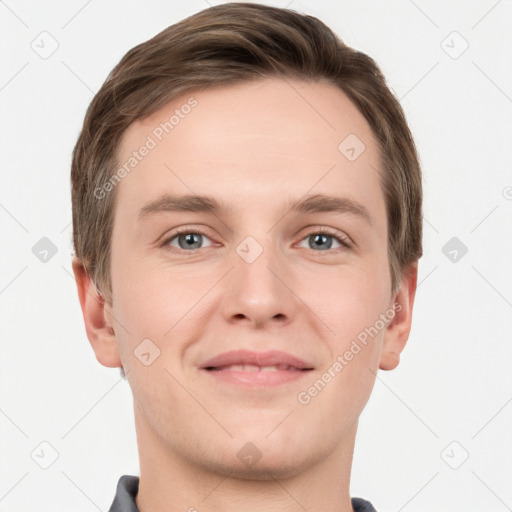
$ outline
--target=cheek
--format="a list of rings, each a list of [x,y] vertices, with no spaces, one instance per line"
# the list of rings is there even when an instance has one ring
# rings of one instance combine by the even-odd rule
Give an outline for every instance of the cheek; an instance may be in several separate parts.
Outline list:
[[[341,350],[364,329],[374,324],[385,311],[389,303],[390,289],[390,282],[387,272],[386,262],[381,261],[365,262],[360,265],[349,266],[337,268],[331,267],[327,272],[325,269],[309,274],[307,280],[302,280],[300,296],[304,298],[306,303],[313,312],[324,321],[331,336],[326,335],[326,339],[332,341],[337,349]]]
[[[142,353],[150,352],[149,358],[155,357],[152,368],[164,373],[164,368],[172,369],[180,360],[191,340],[197,339],[202,323],[197,318],[204,315],[204,308],[208,303],[204,298],[205,294],[219,279],[210,272],[208,276],[196,274],[182,266],[171,269],[154,262],[145,262],[134,259],[123,262],[112,275],[114,298],[113,312],[118,323],[125,327],[118,327],[117,336],[125,373],[133,369],[137,379],[149,372],[137,358]]]
[[[171,330],[179,327],[180,322],[200,299],[204,293],[205,283],[192,275],[180,266],[172,270],[168,268],[161,268],[155,263],[146,264],[141,260],[124,262],[117,272],[113,272],[112,277],[114,296],[114,307],[118,318],[126,323],[127,330],[135,335],[160,339]]]
[[[301,390],[303,394],[298,399],[301,404],[307,404],[306,409],[319,419],[320,424],[327,422],[333,425],[338,425],[338,434],[349,425],[356,421],[368,400],[373,387],[381,353],[382,339],[387,325],[381,317],[387,313],[386,286],[379,292],[370,278],[353,280],[345,276],[346,287],[341,287],[335,292],[317,294],[312,308],[318,308],[318,314],[335,334],[327,334],[324,338],[329,355],[318,375]]]

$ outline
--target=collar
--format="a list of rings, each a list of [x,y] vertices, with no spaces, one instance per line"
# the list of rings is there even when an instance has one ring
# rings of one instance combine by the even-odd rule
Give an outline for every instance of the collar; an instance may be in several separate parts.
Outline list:
[[[130,475],[122,475],[118,481],[116,494],[112,504],[108,512],[140,512],[137,507],[135,501],[139,485],[139,477]],[[371,503],[361,498],[351,498],[352,504],[354,512],[377,512]]]

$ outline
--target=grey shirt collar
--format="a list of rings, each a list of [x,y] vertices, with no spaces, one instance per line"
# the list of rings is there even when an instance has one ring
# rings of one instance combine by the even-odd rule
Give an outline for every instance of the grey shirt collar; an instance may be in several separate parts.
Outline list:
[[[112,504],[108,512],[139,512],[135,502],[135,498],[138,491],[139,481],[139,477],[128,475],[122,475],[118,481],[116,494]],[[360,498],[352,498],[352,505],[354,512],[377,512],[371,503]]]

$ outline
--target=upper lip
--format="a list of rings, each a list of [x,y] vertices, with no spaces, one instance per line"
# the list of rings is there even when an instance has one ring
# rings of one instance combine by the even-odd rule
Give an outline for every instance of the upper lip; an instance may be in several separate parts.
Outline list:
[[[309,369],[313,369],[312,365],[299,358],[285,352],[279,351],[274,351],[258,352],[246,350],[234,350],[223,353],[208,360],[200,366],[203,369],[216,368],[234,365],[250,365],[262,367],[267,366],[287,365],[302,370]]]

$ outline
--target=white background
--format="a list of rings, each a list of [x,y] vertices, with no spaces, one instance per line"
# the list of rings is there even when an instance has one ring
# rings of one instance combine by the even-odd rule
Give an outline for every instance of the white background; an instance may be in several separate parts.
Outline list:
[[[512,68],[510,62],[512,5],[510,0],[454,1],[275,1],[266,3],[318,16],[340,35],[344,41],[376,59],[404,107],[422,159],[425,193],[424,246],[412,333],[398,370],[379,373],[373,394],[361,418],[354,460],[351,494],[371,500],[378,511],[503,511],[512,509],[512,438],[511,333],[512,117]],[[85,334],[70,263],[71,248],[70,156],[89,103],[111,69],[130,48],[185,17],[209,6],[206,1],[69,1],[65,2],[4,0],[0,2],[1,59],[0,64],[1,165],[0,214],[2,242],[0,253],[1,405],[0,511],[108,511],[120,474],[139,474],[130,388],[117,369],[103,368],[96,360]],[[44,30],[58,42],[58,50],[44,60],[30,46]],[[42,237],[49,237],[58,252],[44,264],[31,251]],[[441,250],[455,236],[469,248],[467,254],[454,263]],[[51,463],[51,449],[40,442],[48,442],[59,456],[47,470],[35,463]],[[460,55],[466,40],[470,47]]]

